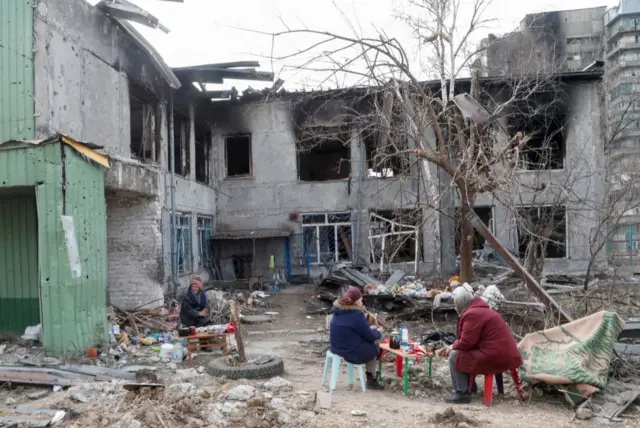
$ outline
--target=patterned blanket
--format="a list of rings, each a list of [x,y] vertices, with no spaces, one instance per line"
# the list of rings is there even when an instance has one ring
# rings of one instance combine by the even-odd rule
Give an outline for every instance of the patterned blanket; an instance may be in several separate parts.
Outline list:
[[[559,386],[565,393],[566,398],[573,404],[577,404],[606,386],[610,364],[614,351],[614,344],[624,327],[624,322],[616,313],[602,311],[558,327],[526,335],[518,345],[524,361],[521,371],[523,379],[535,384],[540,382]]]

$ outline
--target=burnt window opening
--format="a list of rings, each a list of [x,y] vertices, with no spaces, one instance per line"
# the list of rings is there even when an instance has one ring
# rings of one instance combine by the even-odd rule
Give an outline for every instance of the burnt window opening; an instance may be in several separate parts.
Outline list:
[[[509,130],[510,136],[520,132],[529,139],[520,154],[520,165],[522,169],[531,170],[551,170],[564,168],[566,152],[566,140],[565,129],[567,121],[566,105],[559,99],[560,93],[550,92],[515,104],[515,108],[509,120]]]
[[[492,233],[495,233],[493,214],[493,206],[477,206],[473,208],[475,213]],[[461,244],[460,246],[461,225],[460,210],[456,209],[456,224],[455,247],[455,254],[460,256],[460,252]],[[485,239],[475,228],[473,231],[473,251],[485,250]]]
[[[173,153],[175,161],[175,174],[185,177],[188,175],[190,165],[189,162],[189,137],[190,129],[188,117],[179,112],[174,110],[173,115],[173,130],[174,148]],[[168,167],[171,171],[171,157],[168,155]],[[169,131],[170,133],[170,125],[168,122]]]
[[[132,156],[141,160],[154,161],[158,159],[160,151],[160,143],[158,123],[159,123],[157,112],[158,100],[152,93],[143,87],[132,82],[129,82],[130,131],[131,136],[130,147]]]
[[[196,127],[195,138],[195,175],[196,181],[206,184],[209,184],[209,168],[211,141],[211,134],[210,130],[200,127]]]
[[[420,210],[379,210],[370,212],[369,228],[370,244],[370,257],[371,263],[379,263],[381,259],[386,263],[392,263],[415,262],[417,257],[422,253],[422,240],[418,239],[422,218]]]
[[[349,144],[350,138],[348,129],[332,127],[313,127],[304,129],[298,133],[297,150],[299,181],[318,182],[348,178],[350,174],[350,149]]]
[[[243,135],[238,135],[226,136],[225,142],[226,177],[232,178],[235,177],[252,177],[252,161],[251,138],[251,134],[245,134]]]
[[[407,137],[404,133],[394,130],[383,130],[379,129],[375,131],[366,131],[361,134],[365,147],[367,164],[367,176],[370,178],[389,178],[408,173],[410,166],[410,161],[408,157],[399,154],[399,151],[408,149]]]
[[[517,228],[518,234],[519,257],[522,259],[526,258],[528,248],[532,250],[536,259],[541,257],[548,258],[563,258],[567,257],[567,226],[566,207],[562,206],[540,206],[536,207],[525,207],[518,209],[518,216],[519,216]]]

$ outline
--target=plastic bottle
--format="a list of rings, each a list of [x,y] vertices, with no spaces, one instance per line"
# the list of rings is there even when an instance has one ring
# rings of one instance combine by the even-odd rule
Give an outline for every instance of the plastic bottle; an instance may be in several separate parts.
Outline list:
[[[405,352],[409,351],[409,345],[408,330],[406,327],[402,327],[401,346],[402,351]]]
[[[177,361],[182,361],[183,357],[183,352],[182,343],[178,342],[174,344],[171,356],[172,360]]]

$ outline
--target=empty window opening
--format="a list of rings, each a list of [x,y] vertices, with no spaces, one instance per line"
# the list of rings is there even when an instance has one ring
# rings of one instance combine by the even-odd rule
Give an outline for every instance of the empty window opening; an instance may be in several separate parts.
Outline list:
[[[566,207],[562,206],[540,206],[536,207],[525,207],[518,209],[518,223],[517,228],[518,232],[519,258],[524,259],[527,255],[527,251],[533,251],[533,257],[538,258],[542,256],[545,258],[563,258],[567,256],[567,228]]]
[[[395,211],[374,211],[370,213],[369,225],[370,257],[371,263],[381,263],[381,270],[386,265],[393,263],[417,263],[422,247],[419,232],[422,218],[420,210],[397,210]]]
[[[316,265],[321,264],[328,264],[340,261],[348,261],[352,260],[352,246],[351,217],[350,213],[328,213],[326,214],[304,214],[301,216],[303,233],[305,260],[310,264]]]
[[[475,213],[489,229],[493,234],[495,229],[494,225],[493,210],[493,206],[477,206],[473,208]],[[489,248],[485,246],[485,238],[474,228],[473,235],[473,252],[488,252]],[[456,225],[455,248],[455,254],[460,256],[460,244],[461,226],[460,211],[456,209]],[[487,257],[487,259],[491,259],[493,255]]]
[[[158,103],[157,98],[149,91],[143,87],[129,81],[130,130],[131,137],[130,146],[132,156],[139,159],[151,161],[157,161],[160,151],[160,144],[157,109]]]
[[[348,129],[333,127],[309,127],[298,133],[297,151],[298,157],[298,173],[300,181],[316,182],[349,178],[350,172],[350,159],[349,134]]]
[[[247,134],[248,135],[242,135],[226,136],[225,141],[226,171],[226,177],[252,177],[252,161],[251,136]]]
[[[405,134],[394,128],[390,130],[386,129],[380,129],[376,131],[363,131],[362,138],[365,146],[368,172],[368,177],[373,178],[386,178],[395,177],[408,171],[410,167],[409,157],[400,155],[399,151],[409,149]]]
[[[515,104],[509,123],[509,131],[512,136],[521,131],[529,140],[522,150],[520,156],[520,167],[528,170],[540,170],[563,169],[566,152],[566,140],[565,129],[567,120],[566,113],[566,107],[560,98],[560,93],[552,92],[538,95],[531,98]]]
[[[173,115],[173,127],[174,149],[173,153],[175,160],[175,173],[185,177],[188,175],[189,167],[189,137],[190,129],[188,117],[174,110]],[[169,155],[168,160],[169,164],[168,166],[171,171],[171,158]]]
[[[196,127],[195,140],[195,175],[196,181],[206,184],[209,184],[209,162],[211,142],[211,131],[203,127]]]

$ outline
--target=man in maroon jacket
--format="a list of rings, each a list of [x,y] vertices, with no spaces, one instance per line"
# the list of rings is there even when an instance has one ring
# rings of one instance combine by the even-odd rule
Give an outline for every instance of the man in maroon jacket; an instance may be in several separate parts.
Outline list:
[[[453,293],[454,303],[459,316],[456,335],[457,339],[452,345],[438,351],[438,355],[442,357],[448,356],[454,393],[445,400],[449,403],[468,403],[472,400],[468,391],[469,375],[480,375],[500,373],[522,366],[523,361],[517,346],[506,323],[498,313],[490,308],[484,300],[478,297],[474,298],[473,294],[463,287],[459,287]]]

